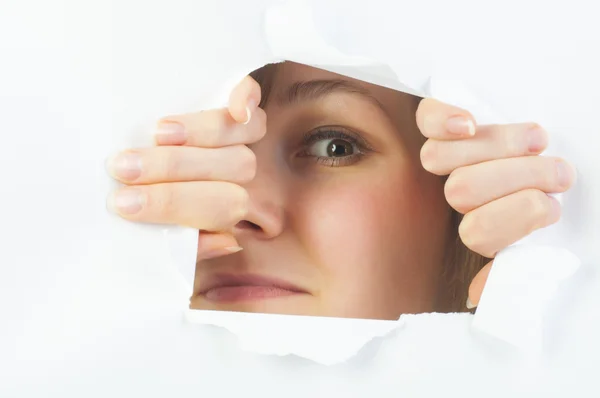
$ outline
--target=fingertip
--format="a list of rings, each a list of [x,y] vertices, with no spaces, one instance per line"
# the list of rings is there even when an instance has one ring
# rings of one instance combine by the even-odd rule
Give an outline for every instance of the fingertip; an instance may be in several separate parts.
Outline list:
[[[184,124],[183,115],[166,118],[162,118],[157,124],[154,139],[156,145],[181,145],[185,144],[187,139],[185,123]]]
[[[480,301],[483,290],[493,263],[493,261],[490,261],[477,273],[471,282],[468,291],[467,308],[472,309],[478,306]]]
[[[431,98],[428,98],[421,101],[417,109],[416,116],[417,125],[424,137],[445,140],[451,140],[462,139],[472,137],[476,134],[477,123],[473,115],[469,112],[465,110],[439,101]]]
[[[469,299],[471,298],[467,298],[466,303],[466,308],[470,310],[477,307],[477,305],[473,304],[471,300]]]
[[[546,221],[546,225],[552,225],[556,223],[560,220],[562,213],[562,207],[561,203],[559,199],[551,195],[547,195],[550,201],[550,211],[548,217]]]
[[[199,235],[197,261],[205,260],[220,257],[238,252],[242,250],[242,248],[232,234],[225,232],[207,232],[201,231]]]
[[[253,114],[258,107],[261,99],[261,92],[260,85],[250,76],[246,76],[234,89],[231,94],[229,100],[229,110],[232,117],[237,123],[248,124],[252,118]]]
[[[471,137],[475,135],[476,131],[475,123],[473,119],[466,115],[456,115],[458,116],[453,116],[447,119],[445,125],[447,132],[453,135],[460,137]]]
[[[232,246],[230,247],[225,247],[224,250],[230,254],[236,253],[242,250],[243,250],[243,248],[239,246]]]
[[[133,220],[137,219],[144,209],[147,203],[147,196],[140,188],[125,187],[110,193],[106,199],[105,204],[107,210],[111,213],[127,219]]]
[[[527,149],[530,154],[539,154],[546,150],[548,146],[549,142],[549,137],[547,132],[541,126],[534,122],[528,129],[526,134],[527,144]]]
[[[230,246],[222,248],[211,249],[213,250],[203,252],[201,256],[198,257],[198,261],[214,259],[215,258],[221,257],[239,252],[244,248],[237,246]]]
[[[255,112],[258,107],[258,103],[254,98],[250,97],[247,102],[245,109],[246,113],[246,121],[241,124],[247,125],[250,121],[252,118],[252,116]]]
[[[556,160],[556,168],[557,178],[559,186],[559,190],[562,192],[566,191],[572,187],[575,183],[577,178],[577,172],[574,166],[565,160],[560,158]]]

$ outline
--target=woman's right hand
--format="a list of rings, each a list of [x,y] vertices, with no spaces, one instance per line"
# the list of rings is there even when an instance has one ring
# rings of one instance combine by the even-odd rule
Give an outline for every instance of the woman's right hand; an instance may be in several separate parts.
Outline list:
[[[260,140],[266,134],[266,113],[258,107],[261,98],[260,85],[248,75],[231,93],[228,108],[203,111],[196,113],[168,116],[159,121],[155,147],[126,150],[109,159],[108,169],[111,176],[126,185],[108,198],[109,209],[127,220],[139,222],[182,225],[200,230],[198,258],[205,259],[232,253],[241,250],[232,234],[228,232],[245,217],[248,210],[249,200],[246,190],[240,185],[248,182],[254,178],[256,171],[256,156],[246,145]]]

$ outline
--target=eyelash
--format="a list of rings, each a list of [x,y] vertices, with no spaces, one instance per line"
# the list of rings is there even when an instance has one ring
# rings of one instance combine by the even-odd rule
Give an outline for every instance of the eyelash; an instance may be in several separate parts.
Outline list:
[[[318,164],[331,167],[342,167],[351,165],[359,161],[364,156],[371,152],[372,150],[368,143],[361,137],[357,134],[343,129],[339,127],[325,126],[309,132],[304,135],[303,140],[304,148],[298,157],[314,157]],[[335,157],[316,156],[308,152],[310,147],[316,143],[325,140],[330,140],[332,139],[339,139],[347,142],[357,149],[357,153],[342,157],[335,158]]]

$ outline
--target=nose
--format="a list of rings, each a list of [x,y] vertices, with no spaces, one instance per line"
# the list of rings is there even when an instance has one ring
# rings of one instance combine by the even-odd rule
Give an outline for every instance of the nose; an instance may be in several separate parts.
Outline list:
[[[282,210],[272,203],[255,198],[250,193],[250,209],[245,219],[239,222],[234,228],[234,235],[239,238],[252,237],[265,240],[272,239],[280,235],[283,231],[284,227]]]
[[[244,185],[249,195],[250,202],[247,216],[235,226],[233,232],[236,237],[241,239],[250,238],[265,240],[273,239],[281,234],[285,227],[285,197],[286,185],[283,173],[285,166],[274,157],[275,150],[270,150],[265,145],[262,149],[260,143],[251,147],[255,153],[257,161],[257,170],[254,180]]]

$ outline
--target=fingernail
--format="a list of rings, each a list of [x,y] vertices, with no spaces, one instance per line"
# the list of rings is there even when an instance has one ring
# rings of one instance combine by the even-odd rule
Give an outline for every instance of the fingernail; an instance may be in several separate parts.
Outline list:
[[[183,125],[179,123],[175,122],[162,122],[159,123],[155,137],[157,143],[163,145],[180,145],[185,144],[186,140],[185,130]]]
[[[108,209],[114,213],[117,213],[131,215],[138,213],[143,207],[143,195],[137,189],[125,188],[110,196],[107,205]]]
[[[528,151],[531,153],[539,153],[543,151],[547,147],[548,141],[547,134],[543,129],[539,128],[534,128],[527,133],[527,139]]]
[[[467,298],[466,305],[467,309],[472,309],[478,307],[472,303],[470,299],[471,298]]]
[[[575,170],[566,162],[562,160],[558,160],[556,163],[557,177],[558,183],[561,188],[566,188],[570,186],[575,177]]]
[[[206,260],[231,254],[241,251],[243,249],[240,247],[224,247],[226,248],[222,248],[214,249],[202,254],[202,260]]]
[[[141,158],[138,154],[130,153],[120,153],[110,158],[107,162],[107,167],[110,174],[122,180],[131,181],[138,179],[141,175],[142,169]]]
[[[560,202],[555,198],[551,196],[548,195],[549,198],[551,203],[551,208],[550,213],[548,216],[547,224],[545,226],[554,224],[560,220],[561,214],[562,211]]]
[[[250,98],[247,103],[246,109],[247,117],[246,122],[242,123],[245,125],[249,123],[251,119],[252,114],[256,109],[258,105],[256,100],[254,98]]]
[[[475,135],[475,126],[473,121],[463,116],[455,116],[448,119],[446,123],[446,128],[449,133],[457,135],[466,136],[471,136]]]

